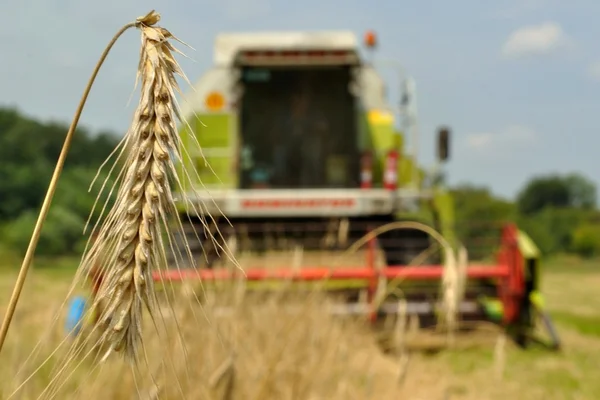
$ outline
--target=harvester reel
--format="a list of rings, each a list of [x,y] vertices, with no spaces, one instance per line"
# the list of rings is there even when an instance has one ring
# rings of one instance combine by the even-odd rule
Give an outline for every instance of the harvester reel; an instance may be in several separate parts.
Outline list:
[[[355,229],[351,238],[356,241],[342,256],[350,254],[367,245],[365,266],[348,268],[300,266],[303,252],[307,248],[295,246],[296,261],[282,269],[245,266],[245,279],[249,281],[276,280],[312,281],[327,280],[364,280],[365,286],[360,288],[368,293],[367,304],[357,301],[357,287],[353,286],[340,291],[348,295],[342,314],[367,314],[373,322],[383,316],[397,314],[399,298],[408,300],[409,313],[417,315],[424,327],[439,324],[440,311],[452,326],[455,319],[450,313],[456,313],[458,330],[472,322],[487,321],[502,326],[516,343],[522,346],[536,340],[533,336],[534,328],[542,327],[550,336],[550,348],[559,349],[560,343],[550,317],[531,296],[537,293],[532,280],[532,273],[527,274],[534,260],[525,257],[520,246],[521,233],[516,226],[511,224],[504,227],[501,235],[501,244],[496,265],[468,265],[467,253],[459,252],[458,257],[443,237],[429,226],[415,222],[399,221],[389,223],[378,221],[367,234],[357,239]],[[167,276],[154,277],[158,280],[175,280],[195,278],[206,280],[233,279],[240,271],[230,271],[220,267],[211,272],[210,266],[189,272],[173,270],[167,272]],[[220,232],[227,238],[236,238],[228,244],[230,248],[239,247],[245,228],[243,223],[234,230],[224,227]],[[432,262],[428,249],[438,251],[454,268],[449,276],[448,266]],[[386,267],[376,267],[376,250],[378,246],[385,254]],[[423,240],[413,252],[409,251],[411,246],[406,240],[416,237]],[[287,229],[284,233],[291,234],[291,246],[296,232],[301,236],[296,239],[313,238],[313,232],[304,237],[292,229]],[[338,226],[338,238],[344,237],[344,226],[342,222]],[[397,281],[402,295],[394,294],[394,288]],[[248,231],[248,236],[254,236],[261,233]],[[400,250],[400,254],[394,254],[393,250]],[[439,302],[446,306],[439,309]]]
[[[549,342],[544,345],[553,350],[559,350],[561,346],[559,337],[550,316],[539,304],[535,304],[532,293],[527,291],[527,287],[525,258],[520,249],[518,239],[519,231],[515,224],[509,224],[502,230],[502,248],[498,255],[498,263],[508,267],[508,273],[505,279],[500,279],[499,296],[503,304],[503,323],[517,345],[524,348],[528,346],[530,342],[541,342],[534,334],[535,329],[539,324],[549,336]]]

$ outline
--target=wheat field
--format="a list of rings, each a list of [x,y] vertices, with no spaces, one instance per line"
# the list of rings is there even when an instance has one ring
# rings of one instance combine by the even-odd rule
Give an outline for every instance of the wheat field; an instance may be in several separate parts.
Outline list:
[[[192,283],[168,285],[156,293],[150,274],[165,264],[173,233],[166,228],[168,217],[176,212],[169,177],[175,179],[174,186],[180,186],[171,156],[183,160],[176,123],[180,116],[175,94],[178,90],[176,77],[185,78],[173,55],[178,52],[170,43],[176,40],[169,31],[156,25],[161,16],[152,12],[128,25],[141,30],[142,46],[138,71],[141,83],[141,98],[121,149],[126,155],[121,171],[115,204],[108,212],[81,260],[39,260],[25,284],[0,361],[0,395],[2,399],[218,399],[505,399],[510,397],[532,399],[599,399],[600,383],[594,380],[594,366],[600,352],[600,330],[595,323],[600,303],[593,290],[600,282],[600,274],[588,265],[563,259],[545,277],[551,310],[556,312],[566,346],[565,352],[557,355],[534,350],[523,352],[506,343],[498,329],[488,329],[460,338],[455,348],[433,353],[417,347],[407,347],[407,340],[428,342],[430,335],[414,330],[408,335],[373,330],[363,319],[335,318],[325,312],[330,297],[320,291],[294,295],[284,290],[264,296],[249,294],[244,285],[235,282],[216,291]],[[71,297],[70,289],[84,283],[99,259],[105,275],[93,307],[102,304],[96,332],[89,332],[90,343],[67,337],[63,327],[65,300]],[[11,266],[19,261],[5,259],[0,285],[1,313],[7,314],[8,295],[17,275]],[[398,338],[394,351],[384,354],[380,343]],[[285,311],[292,305],[296,308],[293,314]]]
[[[226,289],[198,304],[191,293],[211,293],[189,285],[177,285],[171,294],[160,297],[160,307],[173,307],[179,324],[165,312],[165,322],[157,331],[146,328],[144,342],[148,358],[136,374],[123,359],[113,358],[100,365],[92,354],[85,359],[82,355],[55,382],[51,382],[63,360],[60,353],[55,354],[13,397],[9,397],[65,336],[61,321],[52,327],[52,319],[66,297],[76,261],[39,261],[26,286],[0,362],[0,373],[4,378],[0,384],[1,398],[112,399],[364,399],[596,399],[600,394],[600,384],[594,377],[600,352],[599,301],[593,290],[600,282],[600,274],[591,262],[562,258],[549,263],[543,283],[549,306],[556,320],[565,347],[563,353],[555,354],[535,348],[523,352],[508,342],[500,355],[498,351],[498,331],[488,330],[459,337],[457,348],[434,352],[419,347],[409,348],[402,354],[384,353],[378,345],[378,334],[360,320],[333,318],[324,311],[325,295],[316,292],[309,299],[305,296],[288,297],[284,303],[280,294],[258,297]],[[16,274],[5,267],[0,284],[3,308]],[[300,312],[292,315],[283,311],[283,303],[299,305]],[[214,313],[215,305],[230,305],[229,313]],[[42,338],[46,341],[36,348]]]

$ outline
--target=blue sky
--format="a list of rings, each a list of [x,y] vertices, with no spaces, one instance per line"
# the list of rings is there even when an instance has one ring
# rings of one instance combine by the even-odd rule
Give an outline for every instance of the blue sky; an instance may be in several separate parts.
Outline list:
[[[467,182],[490,185],[498,194],[512,197],[528,178],[538,173],[579,171],[600,183],[600,169],[595,158],[600,149],[600,47],[599,2],[595,0],[508,0],[402,1],[312,0],[297,2],[277,0],[175,0],[162,2],[150,0],[105,0],[101,3],[69,0],[22,0],[0,3],[0,36],[4,49],[0,71],[0,105],[15,105],[29,115],[44,119],[70,120],[87,79],[101,51],[114,32],[122,25],[154,8],[162,14],[162,24],[191,45],[196,51],[186,51],[195,61],[182,60],[182,66],[191,80],[195,81],[212,62],[212,46],[215,35],[223,31],[349,29],[360,35],[368,29],[375,29],[380,39],[378,58],[396,60],[416,79],[421,127],[420,158],[426,163],[433,162],[435,129],[442,123],[453,128],[452,158],[447,167],[450,183]],[[139,38],[136,32],[130,31],[115,47],[93,90],[81,122],[95,130],[106,128],[124,133],[135,105],[128,103],[133,89]],[[399,84],[390,78],[390,92]]]

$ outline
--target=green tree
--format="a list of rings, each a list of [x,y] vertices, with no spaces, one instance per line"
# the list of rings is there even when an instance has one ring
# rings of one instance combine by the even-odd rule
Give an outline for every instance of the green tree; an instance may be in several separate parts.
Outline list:
[[[67,208],[67,206],[59,205],[53,205],[50,210],[41,233],[37,248],[37,254],[55,256],[69,254],[73,252],[81,247],[81,242],[86,239],[82,235],[84,224],[83,218]],[[23,256],[29,243],[33,228],[37,219],[37,213],[33,211],[27,211],[11,222],[4,228],[4,242],[9,245],[12,250]]]
[[[517,203],[519,211],[524,214],[533,214],[547,207],[569,207],[570,203],[570,195],[569,188],[566,184],[565,180],[561,177],[556,175],[537,177],[529,181],[523,190],[519,194],[517,198]]]
[[[563,175],[555,174],[539,176],[532,179],[526,184],[517,197],[517,203],[520,214],[518,221],[521,228],[527,231],[545,254],[572,251],[576,248],[580,251],[594,239],[591,230],[587,225],[592,219],[597,218],[596,205],[597,197],[595,184],[583,175],[576,173]]]
[[[576,173],[567,175],[564,179],[570,194],[570,206],[576,208],[590,210],[595,208],[597,203],[597,191],[596,186],[592,181],[581,175]]]
[[[39,209],[44,196],[68,129],[66,125],[54,122],[43,123],[27,118],[14,109],[0,109],[0,181],[0,222],[14,220],[27,211]],[[64,174],[68,176],[71,170],[80,171],[72,174],[85,174],[89,182],[78,181],[76,189],[84,195],[96,170],[116,146],[118,140],[115,136],[105,132],[93,138],[87,130],[82,128],[76,132],[64,168]],[[61,183],[61,188],[75,183],[73,179],[68,183]]]
[[[69,126],[56,122],[39,122],[24,116],[15,109],[0,109],[0,191],[0,221],[3,246],[22,252],[27,245],[66,135]],[[75,133],[48,217],[43,229],[37,254],[57,255],[74,251],[83,238],[82,231],[89,214],[92,210],[98,189],[102,185],[106,171],[98,179],[94,189],[88,194],[88,189],[99,167],[115,148],[118,138],[107,131],[94,136],[84,128],[80,128]],[[104,190],[104,195],[94,211],[92,223],[98,218],[110,187],[110,182]]]
[[[583,223],[574,230],[572,241],[572,249],[575,253],[587,258],[600,255],[600,224],[588,223]]]
[[[536,177],[530,180],[520,192],[517,198],[517,203],[519,211],[523,214],[528,215],[534,214],[548,207],[557,208],[569,208],[592,209],[596,206],[596,188],[595,184],[585,177],[576,173],[565,175],[566,176],[556,174],[546,175]]]
[[[516,220],[516,210],[514,204],[507,200],[499,198],[493,195],[488,188],[469,185],[461,185],[452,190],[454,200],[456,217],[456,232],[458,237],[468,250],[470,258],[479,259],[492,256],[500,241],[501,228],[505,223]]]
[[[521,215],[518,220],[519,226],[529,234],[536,243],[542,252],[547,255],[559,252],[567,252],[572,249],[573,239],[573,235],[577,228],[595,217],[595,211],[584,210],[573,208],[556,208],[548,207],[533,215]]]

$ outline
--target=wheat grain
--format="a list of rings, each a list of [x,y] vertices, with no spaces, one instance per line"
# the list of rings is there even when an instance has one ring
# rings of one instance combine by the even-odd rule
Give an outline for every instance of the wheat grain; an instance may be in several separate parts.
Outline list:
[[[82,271],[89,273],[93,265],[102,257],[104,279],[100,286],[93,307],[99,307],[103,303],[98,323],[99,335],[99,345],[108,347],[107,355],[114,351],[124,351],[131,359],[138,360],[137,350],[141,340],[142,313],[144,306],[154,318],[155,301],[153,289],[152,271],[167,262],[160,237],[161,229],[175,210],[169,179],[175,171],[172,155],[180,158],[176,124],[180,116],[174,93],[179,90],[175,76],[185,77],[173,55],[176,51],[169,41],[176,38],[167,30],[156,25],[160,18],[159,14],[152,12],[136,21],[141,32],[142,43],[137,78],[141,82],[139,103],[124,143],[129,150],[114,205],[100,229],[97,239],[83,258]]]

